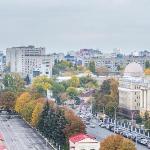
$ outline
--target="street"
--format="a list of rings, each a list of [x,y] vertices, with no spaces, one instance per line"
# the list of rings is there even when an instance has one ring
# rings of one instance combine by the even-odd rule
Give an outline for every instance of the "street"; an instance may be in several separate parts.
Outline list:
[[[95,138],[99,141],[102,141],[104,139],[108,136],[114,134],[114,133],[104,128],[99,127],[98,123],[96,119],[93,119],[89,122],[95,125],[95,128],[92,128],[88,125],[86,129],[88,134],[93,135],[91,136],[97,137]],[[148,150],[148,148],[139,144],[137,144],[137,150]]]
[[[5,140],[5,143],[8,149],[9,150],[53,150],[53,148],[49,146],[47,146],[47,144],[42,137],[21,119],[18,118],[20,117],[15,117],[11,119],[6,119],[6,116],[0,116],[0,131],[3,135]]]

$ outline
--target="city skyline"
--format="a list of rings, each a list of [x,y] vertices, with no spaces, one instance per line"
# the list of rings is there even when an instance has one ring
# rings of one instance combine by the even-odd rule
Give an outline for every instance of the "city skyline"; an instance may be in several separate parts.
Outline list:
[[[22,1],[16,0],[10,1],[6,0],[0,2],[0,15],[1,19],[0,38],[1,43],[0,48],[1,50],[5,50],[7,47],[18,46],[31,45],[42,46],[46,47],[46,51],[49,53],[58,52],[66,52],[71,50],[75,51],[84,48],[90,48],[99,49],[105,52],[112,52],[113,49],[117,47],[122,49],[124,53],[128,53],[132,51],[150,49],[149,41],[150,35],[149,27],[150,23],[149,9],[150,5],[150,1],[146,0],[141,1],[139,0],[113,0],[109,1],[107,0],[103,0],[99,1],[97,0],[82,2],[78,0],[74,1],[67,0],[63,0],[60,2],[57,0],[32,0]]]

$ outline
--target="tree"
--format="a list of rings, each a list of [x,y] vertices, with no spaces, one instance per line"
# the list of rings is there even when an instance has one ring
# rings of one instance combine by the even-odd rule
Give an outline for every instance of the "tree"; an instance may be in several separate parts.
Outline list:
[[[36,90],[37,88],[37,91],[45,96],[46,96],[47,90],[51,88],[52,86],[52,80],[46,76],[45,75],[43,76],[37,76],[33,81],[32,87],[33,86]]]
[[[79,78],[75,76],[74,76],[70,79],[69,83],[70,87],[78,87],[80,83],[80,82]]]
[[[144,71],[145,75],[150,75],[150,69],[145,69]]]
[[[6,109],[9,110],[13,110],[15,105],[16,96],[15,93],[14,93],[10,91],[3,91],[5,92],[1,92],[0,95],[0,106],[1,106]]]
[[[146,61],[145,64],[145,69],[149,69],[150,67],[150,61]]]
[[[43,110],[44,103],[38,102],[37,103],[34,109],[32,114],[32,118],[31,121],[33,126],[36,127],[40,118],[40,116]]]
[[[63,84],[55,82],[52,83],[52,88],[51,89],[53,93],[53,95],[55,98],[59,96],[58,95],[64,92],[65,90],[65,86],[64,88]]]
[[[101,86],[100,92],[104,95],[109,95],[111,93],[111,89],[110,82],[109,80],[104,80]]]
[[[146,129],[150,129],[150,119],[146,120],[146,121],[144,125]]]
[[[100,146],[100,150],[136,150],[135,145],[131,140],[127,139],[126,139],[123,137],[119,135],[113,135],[109,136],[101,142]]]
[[[32,116],[33,111],[36,105],[36,101],[34,100],[33,100],[29,101],[29,102],[25,104],[20,113],[21,113],[22,117],[28,122],[31,122]]]
[[[95,62],[93,61],[92,60],[89,64],[88,69],[93,73],[95,73]]]
[[[147,110],[144,114],[144,119],[147,121],[149,118],[149,114]]]
[[[65,117],[68,123],[65,128],[64,131],[67,138],[68,138],[72,135],[76,134],[77,133],[83,133],[87,132],[85,130],[85,126],[81,119],[77,116],[75,115],[73,111],[67,108],[64,108],[65,113]]]
[[[77,90],[73,87],[68,87],[66,91],[71,98],[73,98],[77,96],[78,94]]]
[[[119,150],[136,150],[135,144],[130,140],[125,138],[124,137],[122,144],[120,146]]]
[[[138,124],[142,123],[142,117],[139,115],[137,115],[136,118],[136,123]]]
[[[6,74],[3,79],[3,83],[5,87],[5,89],[16,93],[23,91],[25,82],[24,81],[19,75],[20,74],[14,73],[10,74]]]
[[[26,83],[26,85],[29,85],[31,81],[30,80],[28,73],[24,80]]]
[[[28,104],[26,103],[30,102],[31,98],[31,95],[27,92],[22,93],[18,98],[17,98],[15,106],[15,110],[16,112],[21,113],[23,108],[24,108],[25,104]]]

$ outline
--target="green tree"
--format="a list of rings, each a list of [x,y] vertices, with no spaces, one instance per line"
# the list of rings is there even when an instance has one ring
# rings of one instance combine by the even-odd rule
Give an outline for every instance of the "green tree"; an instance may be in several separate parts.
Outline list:
[[[109,80],[106,80],[102,83],[100,91],[103,95],[109,95],[111,93],[111,89],[110,82]]]
[[[55,82],[52,83],[52,88],[51,89],[53,93],[53,95],[55,98],[59,96],[59,94],[64,92],[65,90],[65,86],[64,88],[63,84]]]
[[[89,64],[88,69],[93,73],[95,73],[95,69],[96,71],[95,66],[95,62],[93,61],[92,60]]]
[[[145,69],[146,69],[150,68],[150,61],[146,61],[145,64]]]
[[[80,83],[80,81],[78,77],[74,76],[69,80],[69,83],[70,87],[78,87]]]
[[[150,119],[148,119],[145,123],[144,125],[146,129],[150,129]]]
[[[52,86],[52,79],[51,79],[44,75],[45,76],[38,76],[35,78],[34,78],[32,86],[36,89],[37,89],[37,91],[45,96],[46,96],[47,92],[47,90],[51,88]]]
[[[142,122],[142,117],[139,115],[137,115],[136,118],[136,122],[137,124],[141,124]]]
[[[66,91],[71,98],[73,98],[77,96],[78,94],[77,90],[75,89],[77,88],[72,87],[68,87]]]
[[[20,74],[14,73],[10,74],[6,74],[3,79],[3,83],[5,87],[5,89],[16,93],[20,92],[24,90],[24,86],[25,82],[24,81],[19,75]]]

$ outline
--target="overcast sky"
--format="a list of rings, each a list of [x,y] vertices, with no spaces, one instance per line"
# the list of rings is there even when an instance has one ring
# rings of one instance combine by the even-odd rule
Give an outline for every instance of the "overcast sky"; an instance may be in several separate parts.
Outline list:
[[[112,51],[112,49],[117,47],[122,49],[124,52],[128,52],[132,50],[137,50],[150,49],[150,0],[0,0],[0,49],[3,50],[8,47],[17,46],[29,45],[42,46],[46,47],[48,52],[64,52],[72,50],[78,50],[81,48],[90,48],[103,49],[103,52]]]

